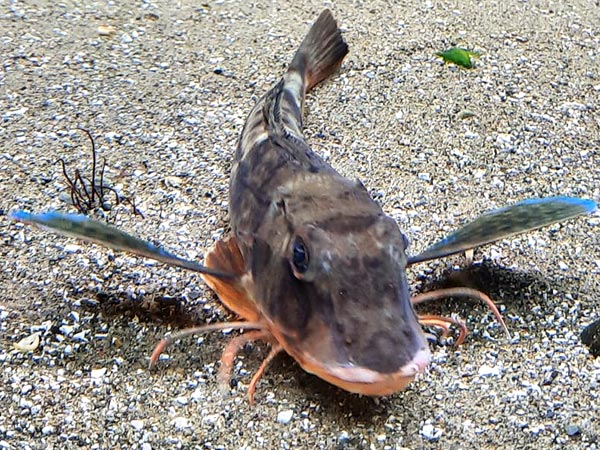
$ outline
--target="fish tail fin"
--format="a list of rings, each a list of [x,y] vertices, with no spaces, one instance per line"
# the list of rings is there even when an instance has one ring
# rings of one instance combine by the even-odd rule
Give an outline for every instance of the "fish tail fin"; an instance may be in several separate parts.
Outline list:
[[[337,24],[330,11],[326,9],[315,22],[302,42],[283,78],[264,96],[263,103],[258,103],[247,119],[247,124],[258,124],[251,127],[245,127],[240,140],[242,149],[250,149],[259,139],[263,139],[266,134],[290,134],[302,140],[302,119],[305,95],[310,89],[336,71],[348,51],[348,47],[342,36]]]
[[[325,79],[337,70],[348,52],[348,46],[342,37],[341,32],[330,10],[326,9],[320,15],[307,34],[292,61],[289,67],[288,73],[300,73],[304,86],[303,94],[309,91],[317,84]]]

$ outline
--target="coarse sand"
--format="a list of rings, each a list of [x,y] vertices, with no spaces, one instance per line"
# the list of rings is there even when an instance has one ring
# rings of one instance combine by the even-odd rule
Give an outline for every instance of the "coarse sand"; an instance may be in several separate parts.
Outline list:
[[[307,96],[305,135],[313,148],[345,176],[359,178],[410,238],[412,255],[485,211],[533,197],[568,195],[600,200],[600,6],[597,1],[325,1],[67,1],[10,1],[0,2],[0,117],[0,271],[0,449],[393,449],[600,448],[600,359],[592,357],[578,337],[582,329],[600,316],[600,212],[477,249],[472,267],[460,255],[417,265],[408,272],[414,293],[442,285],[466,285],[485,290],[500,306],[513,338],[509,341],[484,305],[454,301],[420,306],[418,310],[456,315],[465,320],[471,332],[463,346],[432,342],[433,364],[404,392],[378,400],[346,393],[301,370],[289,356],[277,357],[259,384],[254,407],[247,404],[246,385],[268,350],[263,344],[248,345],[237,360],[230,392],[222,393],[215,377],[221,350],[235,331],[186,339],[170,347],[152,371],[147,370],[149,353],[165,333],[195,324],[232,319],[197,275],[10,222],[7,215],[12,209],[73,211],[59,158],[69,174],[90,174],[91,144],[79,126],[93,134],[100,161],[107,160],[103,182],[134,201],[145,218],[131,213],[131,204],[116,204],[110,191],[105,199],[113,208],[104,215],[115,225],[198,261],[214,241],[228,232],[227,209],[228,173],[237,138],[252,104],[278,80],[309,27],[323,9],[329,6],[342,28],[351,51],[338,73]],[[471,71],[442,62],[434,53],[458,45],[482,53]],[[33,351],[19,352],[13,347],[25,337],[33,341]]]

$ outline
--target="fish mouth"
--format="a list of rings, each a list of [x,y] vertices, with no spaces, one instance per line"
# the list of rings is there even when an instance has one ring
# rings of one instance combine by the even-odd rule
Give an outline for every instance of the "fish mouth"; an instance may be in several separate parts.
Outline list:
[[[418,351],[410,361],[395,372],[389,373],[382,373],[364,367],[348,365],[328,365],[320,363],[312,358],[304,356],[295,358],[304,370],[313,374],[336,386],[353,393],[374,396],[387,396],[404,390],[409,383],[413,381],[417,374],[422,373],[429,364],[431,359],[431,354],[428,348],[424,347]]]
[[[286,352],[306,371],[340,388],[353,393],[372,396],[388,396],[404,390],[415,378],[420,373],[424,372],[431,360],[431,353],[423,334],[418,330],[422,341],[411,355],[408,361],[393,371],[378,370],[363,364],[358,364],[346,357],[340,358],[329,332],[329,327],[323,324],[314,327],[311,339],[299,343],[297,337],[288,336],[281,333],[281,328],[270,324],[269,331]],[[386,357],[385,353],[380,353],[382,358]],[[387,357],[394,357],[388,353]]]

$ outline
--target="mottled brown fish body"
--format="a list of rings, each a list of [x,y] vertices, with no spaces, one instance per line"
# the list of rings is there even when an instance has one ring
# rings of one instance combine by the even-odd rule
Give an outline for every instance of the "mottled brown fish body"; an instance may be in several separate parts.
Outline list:
[[[326,10],[320,16],[303,41],[285,75],[257,104],[249,115],[237,147],[232,171],[230,197],[230,214],[235,242],[239,248],[244,267],[238,284],[247,297],[245,301],[220,298],[243,317],[250,313],[238,311],[240,305],[252,310],[250,319],[260,318],[277,341],[305,369],[349,391],[375,395],[386,395],[401,389],[429,363],[429,350],[410,301],[406,276],[406,240],[393,220],[386,216],[361,183],[344,178],[310,149],[302,134],[302,111],[306,92],[336,70],[349,50],[330,12]]]

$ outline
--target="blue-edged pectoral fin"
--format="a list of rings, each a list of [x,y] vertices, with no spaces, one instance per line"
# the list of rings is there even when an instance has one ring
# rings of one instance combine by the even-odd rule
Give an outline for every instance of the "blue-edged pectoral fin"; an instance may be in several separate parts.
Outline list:
[[[597,207],[595,201],[571,197],[550,197],[526,200],[513,205],[486,213],[453,233],[418,255],[408,258],[408,265],[439,258],[462,252],[486,244],[518,234],[595,211]]]
[[[52,211],[39,214],[30,213],[23,211],[17,211],[9,214],[10,219],[27,224],[35,225],[41,228],[55,232],[59,234],[77,238],[102,245],[115,250],[123,251],[156,260],[166,264],[222,278],[230,278],[231,275],[216,271],[192,261],[177,256],[149,242],[126,233],[105,223],[93,220],[83,215],[67,214]]]

